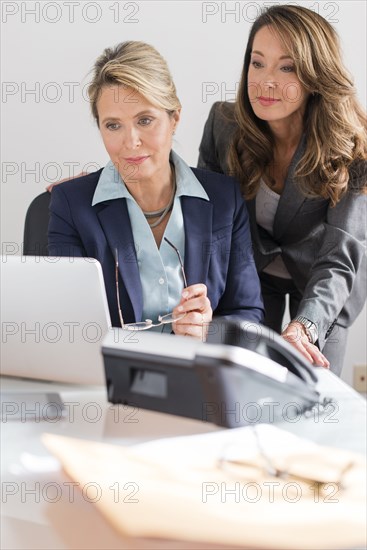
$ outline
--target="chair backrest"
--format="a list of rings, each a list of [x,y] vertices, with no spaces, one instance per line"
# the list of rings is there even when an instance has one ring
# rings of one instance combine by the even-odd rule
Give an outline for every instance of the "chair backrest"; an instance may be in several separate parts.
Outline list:
[[[28,208],[25,220],[23,243],[23,255],[48,256],[48,240],[49,206],[51,196],[50,192],[46,191],[35,198],[31,203]]]

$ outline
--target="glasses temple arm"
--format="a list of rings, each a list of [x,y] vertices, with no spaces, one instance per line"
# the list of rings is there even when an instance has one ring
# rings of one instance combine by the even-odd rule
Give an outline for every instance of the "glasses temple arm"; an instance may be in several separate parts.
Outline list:
[[[118,310],[120,323],[122,328],[125,326],[124,320],[123,319],[120,301],[119,288],[119,268],[118,255],[118,251],[116,247],[115,252],[115,276],[116,282],[115,280],[116,286],[116,291]]]
[[[188,286],[185,271],[182,259],[180,252],[176,246],[172,243],[165,237],[164,238],[164,239],[175,251],[178,257],[181,269],[183,279],[184,283],[184,288],[187,288]]]

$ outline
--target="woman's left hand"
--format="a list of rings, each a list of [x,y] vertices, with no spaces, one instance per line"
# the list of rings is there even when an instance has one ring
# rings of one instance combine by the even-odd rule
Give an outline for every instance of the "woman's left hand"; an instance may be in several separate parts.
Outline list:
[[[173,323],[172,326],[174,333],[178,335],[188,335],[206,342],[208,326],[212,319],[213,312],[211,306],[210,301],[207,296],[207,287],[203,284],[196,284],[188,287],[183,290],[181,300],[177,307],[173,311],[174,316],[178,317],[185,314],[183,318]]]
[[[297,321],[292,321],[282,333],[282,337],[292,345],[312,364],[320,365],[326,368],[330,368],[330,363],[318,348],[318,347],[310,342],[306,333],[305,328],[302,324]]]

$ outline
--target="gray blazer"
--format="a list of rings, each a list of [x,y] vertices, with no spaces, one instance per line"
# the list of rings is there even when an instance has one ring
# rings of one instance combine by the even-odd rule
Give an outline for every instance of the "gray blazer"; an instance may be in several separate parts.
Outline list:
[[[293,158],[275,216],[272,236],[256,223],[255,199],[247,201],[250,220],[255,260],[259,273],[280,253],[295,284],[303,296],[297,313],[313,321],[318,327],[320,350],[324,347],[326,340],[336,323],[343,327],[349,327],[360,312],[366,299],[367,276],[366,271],[366,217],[367,195],[348,191],[335,207],[330,207],[329,201],[321,198],[309,199],[302,195],[293,181],[294,168],[302,154],[304,143],[303,138]],[[217,102],[212,107],[205,126],[200,148],[198,167],[219,172],[228,173],[227,154],[230,143],[236,128],[233,118],[234,103]],[[367,162],[360,162],[357,170],[350,171],[351,185],[360,185],[367,180]]]

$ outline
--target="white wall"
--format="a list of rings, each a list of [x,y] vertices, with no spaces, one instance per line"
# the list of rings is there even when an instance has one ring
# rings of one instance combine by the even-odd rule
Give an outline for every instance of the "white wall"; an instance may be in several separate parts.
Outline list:
[[[196,164],[202,128],[213,101],[234,99],[234,92],[241,70],[244,50],[250,26],[263,7],[275,2],[130,1],[78,1],[1,2],[2,125],[1,236],[3,252],[14,253],[21,251],[23,226],[26,209],[32,198],[44,190],[46,184],[79,171],[89,163],[102,167],[107,157],[90,113],[85,93],[89,72],[96,58],[104,48],[129,39],[142,40],[154,45],[168,61],[183,105],[182,122],[176,136],[176,150],[192,165]],[[339,1],[297,2],[318,11],[334,25],[341,37],[345,61],[354,77],[360,100],[366,105],[366,1]],[[345,379],[352,379],[348,369],[354,362],[365,362],[366,309],[353,328],[346,363]]]

